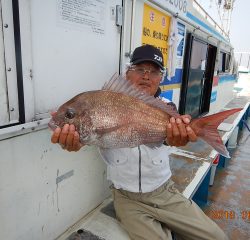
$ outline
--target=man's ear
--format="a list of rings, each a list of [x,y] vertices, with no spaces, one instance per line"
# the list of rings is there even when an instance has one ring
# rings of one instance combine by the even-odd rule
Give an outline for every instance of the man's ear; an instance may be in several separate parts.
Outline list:
[[[127,71],[126,74],[126,79],[129,80],[130,80],[130,71]]]

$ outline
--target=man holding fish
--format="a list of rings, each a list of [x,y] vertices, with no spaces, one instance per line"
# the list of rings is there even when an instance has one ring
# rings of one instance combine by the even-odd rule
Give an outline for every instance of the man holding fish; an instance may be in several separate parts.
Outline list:
[[[112,181],[111,191],[116,213],[117,219],[120,224],[128,233],[133,240],[152,240],[161,239],[163,240],[172,239],[171,231],[173,231],[178,240],[185,239],[209,239],[213,240],[218,239],[228,239],[224,233],[212,220],[208,218],[198,206],[191,200],[186,199],[174,186],[174,184],[170,178],[171,174],[169,163],[168,148],[164,145],[162,140],[159,140],[137,145],[124,145],[117,143],[119,147],[113,147],[104,143],[101,145],[97,145],[103,158],[112,168],[108,167],[108,179]],[[158,98],[161,92],[159,86],[164,76],[163,57],[161,51],[150,45],[145,45],[135,49],[126,73],[126,80],[131,82],[135,87],[145,91],[152,96]],[[197,141],[197,134],[196,129],[185,125],[190,123],[191,117],[188,115],[179,116],[177,112],[172,110],[171,103],[167,100],[168,104],[159,102],[145,95],[140,98],[150,104],[162,104],[162,109],[173,113],[167,122],[166,133],[163,135],[168,145],[177,147],[186,145],[189,141],[193,142]],[[52,143],[59,143],[64,150],[71,151],[78,151],[84,144],[75,124],[65,124],[62,128],[55,124],[54,131],[51,139]],[[123,134],[122,129],[128,129],[128,124],[126,121],[121,127],[117,126],[111,127],[103,126],[97,127],[95,130],[100,139],[110,140],[107,134]],[[112,85],[116,84],[116,81],[104,85],[104,90],[113,90]],[[66,112],[66,118],[73,118],[72,112]],[[129,126],[132,136],[138,131]],[[154,121],[149,120],[152,126],[157,120],[154,114]],[[144,124],[144,117],[141,116],[139,124]],[[155,131],[158,138],[158,125],[155,125]],[[145,125],[141,135],[147,132]],[[155,138],[154,133],[146,137]],[[135,94],[130,93],[137,97],[139,90]],[[134,141],[137,142],[137,134]],[[125,88],[121,85],[120,89]],[[54,116],[55,112],[50,113]],[[127,89],[122,91],[126,93]],[[128,90],[131,86],[127,86]]]

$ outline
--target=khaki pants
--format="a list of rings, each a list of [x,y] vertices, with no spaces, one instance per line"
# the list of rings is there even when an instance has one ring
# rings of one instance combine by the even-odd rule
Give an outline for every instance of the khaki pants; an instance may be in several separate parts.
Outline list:
[[[129,234],[132,239],[137,240],[168,240],[172,239],[171,234],[171,230],[173,231],[178,240],[186,239],[187,240],[228,240],[227,236],[224,233],[218,226],[218,225],[205,215],[201,209],[191,200],[186,199],[174,186],[174,184],[170,179],[167,182],[152,192],[148,193],[134,193],[119,189],[115,189],[113,185],[110,187],[116,213],[117,219],[120,224]]]

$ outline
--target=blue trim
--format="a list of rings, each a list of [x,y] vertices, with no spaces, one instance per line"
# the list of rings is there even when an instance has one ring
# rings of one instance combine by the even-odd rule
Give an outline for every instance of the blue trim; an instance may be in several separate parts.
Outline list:
[[[166,71],[166,76],[164,78],[163,85],[164,85],[180,84],[181,83],[182,71],[182,69],[176,69],[175,72],[175,76],[171,78],[171,80],[170,82],[167,78],[167,73]]]
[[[222,39],[228,43],[229,43],[228,41],[213,29],[197,18],[191,14],[192,13],[187,12],[186,16],[192,20],[197,23],[201,26],[208,30],[214,34]]]
[[[196,202],[198,199],[198,202],[207,203],[208,194],[210,178],[211,172],[211,168],[210,168],[200,185],[199,187],[192,198],[192,200]]]
[[[173,90],[165,90],[167,91],[162,91],[159,97],[163,97],[171,101],[172,101],[173,97]]]
[[[226,75],[224,76],[220,76],[219,78],[219,82],[217,83],[221,83],[234,80],[234,76],[232,75]]]

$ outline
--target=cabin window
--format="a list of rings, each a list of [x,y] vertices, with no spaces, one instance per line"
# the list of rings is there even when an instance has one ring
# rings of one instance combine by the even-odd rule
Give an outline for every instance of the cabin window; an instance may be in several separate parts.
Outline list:
[[[228,72],[229,70],[230,59],[230,55],[229,54],[225,54],[225,72]]]
[[[220,51],[222,52],[220,52],[219,67],[219,73],[222,73],[229,72],[230,56],[230,54],[225,52]]]
[[[220,52],[219,65],[219,70],[218,68],[219,72],[223,72],[223,54],[224,53]]]
[[[192,51],[192,55],[190,67],[192,69],[197,69],[195,70],[204,69],[205,67],[206,61],[205,61],[207,53],[207,48],[205,47],[204,49],[204,44],[198,41],[194,41],[193,44]]]
[[[187,35],[185,56],[184,57],[184,62],[182,79],[180,100],[179,109],[179,114],[187,114],[194,118],[200,117],[204,115],[209,111],[213,79],[214,71],[214,67],[216,55],[216,47],[206,40],[201,38],[193,33],[188,33]]]

